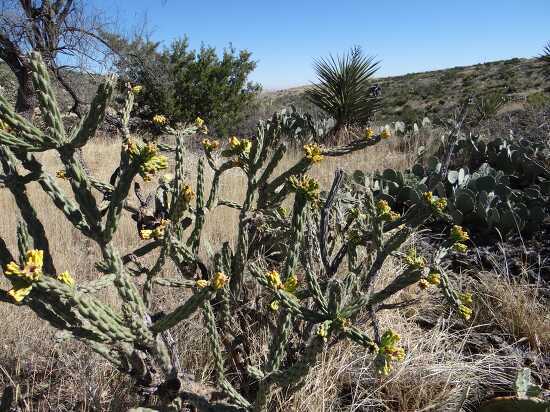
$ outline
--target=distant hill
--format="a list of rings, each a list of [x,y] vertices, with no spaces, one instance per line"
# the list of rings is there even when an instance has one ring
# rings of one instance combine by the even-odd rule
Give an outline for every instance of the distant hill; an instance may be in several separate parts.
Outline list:
[[[427,72],[413,73],[400,76],[377,78],[373,82],[382,88],[383,108],[377,115],[377,121],[389,121],[402,120],[406,122],[420,120],[425,116],[434,119],[444,116],[466,97],[493,92],[502,92],[510,102],[502,110],[521,109],[527,97],[545,90],[550,92],[541,72],[541,63],[536,59],[514,59],[499,61]],[[315,112],[316,108],[305,100],[304,91],[307,86],[264,92],[261,97],[263,105],[269,106],[272,111],[291,105],[308,112]]]
[[[527,98],[543,91],[550,92],[549,85],[545,84],[541,69],[541,62],[536,59],[527,59],[513,58],[513,59],[425,72],[408,74],[400,76],[378,78],[373,81],[382,88],[383,108],[377,115],[376,121],[385,122],[400,120],[407,122],[420,121],[425,115],[433,120],[444,117],[466,97],[498,91],[503,93],[510,101],[502,110],[511,110],[521,108]],[[272,113],[293,104],[300,110],[316,113],[317,109],[304,98],[304,91],[307,85],[283,90],[262,92],[259,98],[260,106],[249,121],[254,124],[258,119],[269,117]],[[102,76],[96,78],[75,72],[68,72],[69,80],[75,87],[84,102],[89,102],[94,93]],[[5,64],[0,62],[0,92],[14,102],[16,94],[16,80]],[[64,107],[68,109],[71,100],[66,93],[60,91],[59,96]]]

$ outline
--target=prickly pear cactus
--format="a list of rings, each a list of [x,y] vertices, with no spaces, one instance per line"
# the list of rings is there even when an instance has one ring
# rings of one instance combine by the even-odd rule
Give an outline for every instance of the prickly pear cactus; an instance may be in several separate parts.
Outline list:
[[[429,191],[448,199],[448,215],[455,224],[465,225],[482,233],[488,233],[496,230],[502,235],[512,232],[533,233],[538,229],[550,211],[550,171],[547,167],[549,157],[547,149],[524,139],[517,141],[510,139],[496,139],[487,143],[476,138],[470,137],[458,141],[455,152],[465,158],[470,158],[471,169],[467,166],[445,171],[442,161],[434,156],[422,164],[417,164],[404,173],[389,169],[368,176],[358,171],[354,175],[358,182],[369,182],[377,198],[384,199],[398,209],[412,202],[417,202],[422,192]]]

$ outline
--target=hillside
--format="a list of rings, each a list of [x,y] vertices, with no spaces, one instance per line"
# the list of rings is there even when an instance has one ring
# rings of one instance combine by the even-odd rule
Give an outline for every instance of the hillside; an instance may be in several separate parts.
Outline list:
[[[434,71],[379,78],[373,81],[382,87],[383,107],[377,116],[377,121],[389,121],[402,120],[406,122],[420,120],[425,116],[434,119],[442,117],[460,101],[469,96],[495,92],[501,92],[510,100],[503,110],[520,108],[528,97],[544,90],[544,79],[540,70],[541,63],[535,59],[514,59],[499,61]],[[314,112],[315,108],[305,100],[304,93],[307,86],[262,93],[262,103],[273,111],[292,104],[304,111]]]
[[[456,108],[458,102],[469,96],[481,95],[494,92],[502,92],[510,102],[502,110],[511,110],[523,107],[526,100],[535,98],[545,90],[544,79],[540,69],[542,63],[534,59],[525,59],[516,58],[507,60],[404,75],[378,78],[373,81],[382,88],[383,106],[376,119],[379,123],[401,120],[407,123],[420,122],[425,115],[433,120],[445,117],[452,109]],[[268,117],[272,113],[293,104],[300,110],[315,114],[318,110],[305,99],[304,92],[307,86],[302,86],[283,90],[262,92],[259,97],[258,107],[253,112],[243,128],[247,131],[254,128],[257,120]],[[100,78],[69,72],[67,76],[84,101],[88,102],[93,94]],[[16,91],[15,79],[4,64],[0,64],[0,93],[7,96],[11,101],[15,101]],[[70,96],[63,91],[60,95],[60,102],[64,108],[69,108]]]

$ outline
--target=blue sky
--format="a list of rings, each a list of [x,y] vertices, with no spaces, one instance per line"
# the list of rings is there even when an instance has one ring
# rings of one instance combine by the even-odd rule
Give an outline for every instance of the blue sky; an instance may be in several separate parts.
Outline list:
[[[116,17],[121,27],[129,28],[146,17],[155,39],[169,45],[172,40],[187,34],[193,48],[200,47],[202,41],[221,50],[231,42],[238,49],[249,49],[259,65],[251,77],[262,84],[266,90],[307,84],[315,79],[311,63],[314,58],[343,52],[353,45],[360,45],[367,53],[382,61],[378,76],[402,74],[517,57],[531,57],[539,54],[545,43],[550,40],[550,0],[423,0],[392,0],[380,1],[358,0],[270,0],[224,0],[197,1],[180,0],[88,0],[95,6]]]

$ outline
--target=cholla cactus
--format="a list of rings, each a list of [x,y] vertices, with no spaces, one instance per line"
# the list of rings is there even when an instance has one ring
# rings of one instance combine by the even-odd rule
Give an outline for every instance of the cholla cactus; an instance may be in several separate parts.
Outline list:
[[[90,176],[75,153],[95,134],[113,91],[112,80],[100,87],[87,115],[73,132],[67,134],[41,57],[33,53],[34,81],[48,130],[42,131],[17,114],[0,95],[0,157],[5,186],[14,194],[22,219],[18,229],[19,263],[0,238],[0,264],[14,288],[0,292],[0,300],[30,307],[45,321],[79,339],[133,379],[145,404],[165,410],[179,410],[187,403],[201,411],[266,411],[273,391],[281,387],[288,396],[297,390],[325,347],[347,338],[373,352],[373,364],[383,373],[389,373],[393,364],[403,359],[406,349],[396,346],[399,337],[391,330],[379,337],[377,311],[393,307],[384,302],[403,289],[424,279],[440,286],[465,319],[471,315],[471,299],[452,290],[440,260],[453,244],[451,240],[431,263],[416,254],[406,255],[408,266],[384,287],[374,288],[383,264],[435,211],[431,202],[418,203],[400,217],[384,204],[376,205],[369,189],[349,186],[343,171],[338,171],[328,196],[321,195],[319,183],[307,175],[309,168],[320,160],[366,149],[387,137],[384,133],[359,139],[343,147],[308,146],[302,159],[281,174],[274,173],[286,150],[279,116],[260,123],[254,140],[231,138],[220,159],[211,156],[218,144],[204,139],[206,163],[214,172],[208,191],[204,173],[205,161],[199,160],[194,191],[185,180],[184,140],[197,132],[207,133],[207,125],[200,119],[183,130],[172,130],[160,116],[155,122],[175,137],[175,146],[143,144],[131,137],[127,127],[136,90],[127,89],[121,124],[123,138],[120,163],[108,184]],[[26,185],[35,179],[78,231],[99,245],[103,259],[95,264],[104,274],[96,280],[83,283],[66,272],[57,274],[45,233],[26,192]],[[213,383],[199,382],[183,371],[169,330],[198,313],[202,313],[217,377]],[[239,214],[237,241],[233,247],[226,241],[207,263],[201,259],[202,232],[208,211],[218,207],[235,208]],[[126,255],[112,241],[124,211],[129,210],[137,223],[137,234],[147,243]],[[255,219],[264,219],[265,233],[285,233],[285,241],[277,244],[284,252],[284,259],[269,261],[263,252],[261,238],[251,242]],[[73,196],[68,196],[31,153],[55,150],[64,164],[64,176],[69,180]],[[246,176],[246,195],[240,204],[219,198],[220,179],[233,168]],[[161,286],[188,289],[187,299],[168,313],[154,313],[155,290]],[[145,197],[135,178],[149,179],[168,166],[161,149],[175,152],[174,177],[161,178],[155,192]],[[243,336],[269,336],[268,351],[256,364],[248,351],[254,345],[242,344]],[[115,288],[121,304],[110,307],[94,295],[103,288]],[[371,335],[358,320],[360,313],[369,316],[375,326]],[[165,277],[163,269],[170,260],[178,270],[178,277]],[[132,184],[140,205],[136,207],[127,201]],[[131,274],[145,275],[141,291],[132,280]],[[149,267],[140,259],[150,253],[156,257]],[[292,212],[283,212],[283,201],[293,201]],[[154,405],[146,404],[153,393],[158,401]],[[18,174],[22,167],[30,172],[24,176]],[[343,225],[338,216],[349,216]],[[262,322],[250,321],[250,317],[262,318]],[[99,202],[95,190],[104,196]],[[291,340],[294,350],[287,353]],[[149,207],[154,198],[154,213]]]

